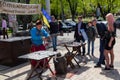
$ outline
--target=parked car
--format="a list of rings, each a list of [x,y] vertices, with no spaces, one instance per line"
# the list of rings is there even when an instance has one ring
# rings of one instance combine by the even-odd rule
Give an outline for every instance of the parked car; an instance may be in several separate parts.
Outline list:
[[[64,22],[60,21],[59,22],[59,26],[60,24],[63,31],[64,32],[71,32],[72,28],[72,26],[68,25],[67,26]]]
[[[75,30],[76,24],[76,22],[71,20],[66,20],[64,21],[67,26],[72,26],[72,30]]]
[[[116,26],[116,27],[120,29],[120,17],[119,17],[115,20]]]
[[[107,27],[107,21],[97,21],[97,23],[102,23],[106,25]]]

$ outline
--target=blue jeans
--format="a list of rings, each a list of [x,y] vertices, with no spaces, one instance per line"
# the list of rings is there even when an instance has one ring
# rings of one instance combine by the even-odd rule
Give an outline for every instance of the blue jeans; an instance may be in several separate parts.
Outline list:
[[[100,48],[99,49],[100,53],[99,60],[97,64],[100,65],[106,62],[103,61],[105,60],[104,53],[104,47],[105,41],[101,39],[100,40]]]
[[[57,47],[56,49],[57,45],[57,36],[53,36],[52,39],[53,50],[56,51]]]
[[[92,50],[91,54],[94,55],[94,40],[88,40],[88,54],[90,54],[90,43],[91,45]]]

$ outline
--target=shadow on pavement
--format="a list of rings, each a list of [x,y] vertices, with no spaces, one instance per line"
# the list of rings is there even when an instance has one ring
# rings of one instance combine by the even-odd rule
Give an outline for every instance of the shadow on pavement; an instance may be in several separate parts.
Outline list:
[[[71,67],[68,67],[68,70],[66,74],[56,75],[58,80],[60,80],[69,79],[75,75],[79,75],[88,70],[89,68],[90,70],[90,67],[84,66],[78,67],[78,65],[75,65],[75,68],[72,69]]]
[[[95,56],[93,56],[89,55],[91,61],[94,61],[92,62],[97,63],[99,59]]]
[[[120,75],[117,69],[112,69],[114,70],[107,70],[109,71],[101,70],[103,71],[99,73],[102,75],[106,75],[105,76],[114,80],[120,80]]]
[[[14,71],[23,67],[24,66],[26,66],[30,63],[28,62],[26,63],[24,63],[14,67],[9,68],[5,70],[4,70],[0,72],[5,74],[8,73],[12,71]]]
[[[19,74],[15,75],[11,77],[9,77],[6,79],[4,80],[12,80],[19,77],[20,76],[25,74],[29,72],[30,70],[29,71],[25,71]]]

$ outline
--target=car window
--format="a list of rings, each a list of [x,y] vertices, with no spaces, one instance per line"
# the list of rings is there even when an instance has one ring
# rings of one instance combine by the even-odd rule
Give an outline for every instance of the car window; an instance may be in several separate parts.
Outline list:
[[[63,26],[66,26],[66,24],[62,22],[61,22]]]
[[[116,21],[120,21],[120,18],[117,18]]]

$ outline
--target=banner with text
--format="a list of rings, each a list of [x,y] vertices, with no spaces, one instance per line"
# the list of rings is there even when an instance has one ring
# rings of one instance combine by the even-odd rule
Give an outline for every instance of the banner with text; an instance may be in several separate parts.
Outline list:
[[[39,4],[24,4],[20,3],[8,2],[2,1],[0,0],[0,13],[12,14],[23,15],[29,15],[36,14],[40,14],[40,11],[41,9]]]

